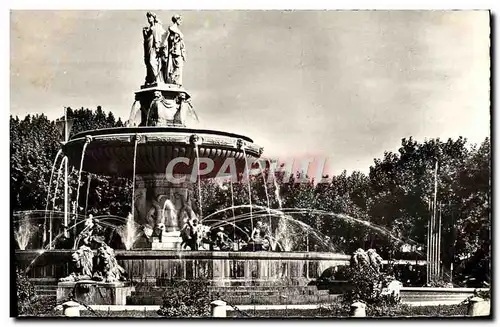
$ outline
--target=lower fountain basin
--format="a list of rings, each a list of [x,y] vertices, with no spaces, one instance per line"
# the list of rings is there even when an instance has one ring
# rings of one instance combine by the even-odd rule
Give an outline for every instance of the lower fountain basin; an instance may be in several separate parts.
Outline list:
[[[87,131],[76,134],[63,146],[63,150],[68,159],[70,164],[79,170],[84,144],[88,141],[83,162],[83,170],[91,173],[107,175],[133,176],[134,148],[136,138],[138,138],[136,157],[136,174],[161,174],[166,173],[168,164],[175,158],[187,158],[187,162],[179,162],[171,166],[170,174],[191,175],[196,162],[195,141],[198,145],[200,158],[208,158],[214,161],[214,168],[200,177],[205,178],[211,178],[217,176],[221,168],[228,158],[233,159],[237,173],[242,173],[245,168],[244,146],[247,158],[258,158],[262,153],[262,148],[254,144],[251,138],[240,135],[218,131],[172,127],[128,127],[124,128],[113,128]],[[201,170],[205,167],[202,161]]]
[[[306,286],[312,281],[317,279],[325,270],[331,267],[349,265],[350,256],[338,253],[322,252],[254,252],[200,251],[133,250],[115,250],[117,261],[124,269],[132,282],[147,282],[160,285],[171,279],[190,280],[207,279],[214,285],[225,286],[248,285],[274,286],[281,285],[293,285]],[[72,250],[49,250],[40,252],[36,250],[15,250],[16,265],[24,270],[29,266],[28,277],[35,280],[56,282],[58,278],[65,277],[71,272],[70,267]]]

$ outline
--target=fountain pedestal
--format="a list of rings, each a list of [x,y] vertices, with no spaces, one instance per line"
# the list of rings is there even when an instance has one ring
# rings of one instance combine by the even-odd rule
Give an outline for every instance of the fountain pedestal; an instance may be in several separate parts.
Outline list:
[[[152,249],[179,250],[181,245],[180,229],[183,224],[183,220],[194,214],[191,205],[191,199],[193,196],[193,184],[188,181],[188,176],[179,175],[171,176],[178,179],[186,176],[186,181],[177,183],[168,178],[166,174],[141,174],[136,176],[135,199],[135,217],[137,223],[146,227],[145,232],[150,239]]]
[[[185,89],[178,85],[174,84],[154,83],[155,84],[143,85],[140,90],[135,93],[135,100],[140,102],[141,120],[139,126],[176,126],[185,127],[185,122],[187,109],[184,102],[189,100],[190,96]],[[133,120],[135,117],[131,117]]]
[[[73,299],[79,303],[97,305],[126,305],[127,296],[130,296],[135,289],[135,287],[131,286],[130,282],[122,282],[108,283],[92,281],[81,281],[77,282],[59,282],[57,289],[57,302],[62,302],[68,300],[73,294]]]
[[[162,234],[161,240],[157,237],[153,237],[153,241],[151,244],[151,249],[154,250],[179,250],[181,249],[181,245],[182,239],[180,236],[180,232],[178,231],[174,231],[176,232],[166,232]]]

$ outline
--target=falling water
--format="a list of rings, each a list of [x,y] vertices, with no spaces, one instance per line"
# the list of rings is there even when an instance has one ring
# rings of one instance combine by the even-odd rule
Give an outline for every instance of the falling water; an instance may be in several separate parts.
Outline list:
[[[140,104],[137,108],[136,105],[139,102],[136,100],[132,103],[130,115],[128,122],[128,126],[127,127],[135,126],[136,124],[136,116],[140,109]]]
[[[234,199],[233,183],[232,176],[229,178],[230,186],[231,199],[232,215],[233,219],[235,219]],[[235,225],[233,222],[233,240],[235,240]]]
[[[132,185],[132,201],[131,210],[132,216],[134,212],[135,214],[135,189],[136,169],[137,149],[138,141],[139,143],[139,138],[137,134],[136,133],[134,144],[134,148],[133,167],[133,171],[132,180],[133,178]]]
[[[198,145],[196,142],[194,143],[195,151],[197,166],[197,181],[198,185],[199,205],[199,212],[200,212],[199,216],[202,217],[203,217],[202,208],[202,200],[201,185],[201,181],[199,173],[200,168],[199,155],[199,150]]]
[[[19,223],[17,230],[14,231],[14,236],[21,250],[25,250],[33,234],[37,229],[37,227],[32,225],[30,222],[28,217],[24,217]]]
[[[278,207],[281,211],[282,207],[282,200],[281,200],[279,184],[278,184],[276,179],[275,172],[274,171],[270,171],[271,176],[272,174],[274,186],[275,190],[274,191],[276,199],[278,202]]]
[[[76,200],[76,213],[78,213],[79,201],[80,188],[81,178],[81,174],[83,166],[85,155],[86,149],[91,140],[90,138],[87,138],[83,146],[80,164],[80,167],[78,175],[77,193]]]
[[[251,190],[250,179],[248,163],[245,148],[245,144],[243,144],[241,148],[242,148],[244,158],[245,162],[245,169],[247,173],[247,181],[248,191],[249,205],[250,215],[251,229],[253,232],[254,226],[253,227],[252,211],[252,203]]]
[[[61,178],[62,169],[63,165],[67,159],[66,155],[61,161],[58,171],[58,175],[56,180],[56,184],[53,197],[52,198],[52,207],[54,210],[55,206],[55,202],[57,198],[57,193],[59,184],[60,176]]]
[[[52,199],[52,210],[50,211],[50,215],[49,220],[50,218],[49,237],[49,244],[51,244],[53,239],[53,214],[55,206],[55,202],[57,198],[57,193],[63,165],[67,159],[66,155],[61,161],[60,164],[58,171],[55,188],[54,191],[54,195]]]
[[[92,176],[89,172],[88,176],[87,185],[86,195],[85,206],[84,215],[87,215],[88,202],[89,198],[89,194],[91,181]]]
[[[164,222],[165,220],[165,210],[167,207],[168,205],[169,214],[170,212],[170,217],[173,221],[177,221],[177,215],[176,210],[174,205],[170,199],[168,199],[164,202],[162,210],[162,218]]]
[[[58,158],[62,152],[62,149],[59,149],[59,150],[57,153],[53,163],[50,177],[48,186],[46,204],[45,210],[47,213],[49,204],[50,190],[51,186],[55,168],[56,163]],[[46,240],[47,224],[47,220],[46,213],[44,219],[44,223],[43,242],[47,241]]]
[[[294,238],[290,236],[293,235],[293,227],[288,224],[288,220],[286,219],[279,219],[277,228],[275,232],[275,235],[276,239],[280,240],[281,244],[285,251],[291,251],[295,245]]]
[[[260,161],[259,162],[259,166],[261,170],[261,175],[263,180],[263,184],[266,197],[267,205],[268,210],[270,207],[270,203],[268,191],[266,177],[264,169],[262,169],[262,165]],[[271,227],[271,217],[269,214],[269,227]]]

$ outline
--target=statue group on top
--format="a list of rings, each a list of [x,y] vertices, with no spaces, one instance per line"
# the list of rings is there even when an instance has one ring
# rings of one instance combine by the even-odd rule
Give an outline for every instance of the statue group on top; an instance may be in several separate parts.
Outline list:
[[[144,47],[144,57],[146,68],[146,74],[145,85],[150,85],[160,82],[182,86],[182,72],[186,56],[186,52],[183,33],[179,30],[182,22],[182,18],[179,14],[172,17],[172,23],[166,30],[155,13],[149,11],[146,15],[148,20],[149,26],[143,27]]]

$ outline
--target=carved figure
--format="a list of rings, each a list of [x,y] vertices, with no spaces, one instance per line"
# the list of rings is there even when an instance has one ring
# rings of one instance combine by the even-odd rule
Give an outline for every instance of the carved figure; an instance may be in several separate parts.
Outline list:
[[[352,254],[351,259],[351,264],[359,268],[363,268],[371,266],[370,265],[370,260],[367,254],[363,249],[359,248]]]
[[[224,228],[223,227],[219,227],[217,231],[214,243],[219,249],[225,251],[230,249],[231,247],[228,235],[224,232]]]
[[[180,235],[182,239],[181,248],[186,246],[193,250],[198,250],[198,228],[199,230],[198,219],[194,217],[190,219],[184,218],[184,224],[181,230]]]
[[[379,274],[382,267],[382,257],[377,253],[375,249],[369,249],[365,251],[359,247],[353,254],[351,258],[351,264],[361,269],[365,269],[369,268],[373,270]]]
[[[368,249],[366,252],[368,256],[370,265],[377,273],[379,273],[381,268],[382,268],[382,257],[377,253],[375,249]]]
[[[64,282],[74,282],[82,280],[90,280],[92,277],[93,263],[93,259],[94,255],[92,250],[88,246],[82,245],[79,249],[72,254],[73,272],[66,277],[60,279],[59,281]]]
[[[93,277],[94,280],[101,281],[108,283],[111,283],[125,280],[125,270],[118,263],[115,257],[114,250],[106,244],[102,244],[97,251],[97,262],[95,271]]]
[[[143,28],[144,46],[144,60],[146,67],[146,74],[145,83],[146,85],[155,83],[160,78],[159,74],[161,66],[161,56],[164,49],[166,36],[167,34],[161,23],[154,12],[147,12],[146,16],[149,24],[149,26]]]
[[[146,125],[149,126],[166,126],[170,125],[174,123],[175,116],[178,111],[179,105],[176,99],[167,99],[163,97],[161,91],[154,91],[154,98],[149,109]]]
[[[167,41],[168,45],[167,66],[166,71],[168,75],[166,81],[173,84],[182,85],[182,72],[185,60],[186,60],[186,53],[184,41],[184,37],[182,33],[179,28],[182,22],[182,17],[179,15],[174,15],[172,18],[172,25],[169,26],[168,31],[168,36]]]

